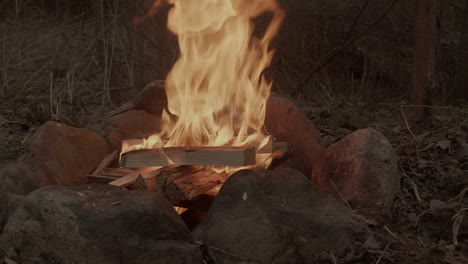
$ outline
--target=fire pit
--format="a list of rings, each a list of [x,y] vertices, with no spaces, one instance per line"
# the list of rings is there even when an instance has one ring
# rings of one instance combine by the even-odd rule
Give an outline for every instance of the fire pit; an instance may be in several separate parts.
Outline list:
[[[284,13],[275,0],[254,1],[205,0],[200,1],[171,1],[174,5],[169,13],[168,27],[179,39],[180,57],[162,85],[150,84],[135,98],[110,114],[104,124],[103,135],[53,122],[48,123],[38,130],[30,146],[31,156],[5,168],[2,189],[15,194],[29,195],[24,198],[9,194],[0,197],[3,203],[9,205],[1,225],[0,248],[8,261],[33,259],[61,263],[202,263],[308,263],[346,254],[356,234],[363,232],[361,218],[355,212],[376,220],[388,211],[399,188],[395,154],[389,142],[377,130],[367,129],[358,131],[326,149],[320,143],[319,135],[298,107],[289,100],[271,93],[272,84],[263,74],[272,60],[273,52],[269,47],[283,20]],[[264,14],[271,14],[271,20],[262,33],[254,32],[253,19]],[[164,1],[157,1],[155,6],[160,6]],[[62,185],[42,188],[48,185]]]
[[[167,27],[179,37],[180,57],[166,79],[167,108],[163,110],[161,122],[161,131],[144,139],[126,139],[122,141],[120,153],[115,152],[107,156],[95,172],[87,179],[101,182],[109,181],[110,185],[121,187],[131,186],[151,190],[158,190],[174,203],[181,202],[173,196],[189,198],[208,192],[215,194],[227,177],[240,169],[267,168],[274,157],[282,157],[286,149],[284,142],[277,143],[272,136],[268,135],[264,125],[267,100],[270,94],[271,84],[263,75],[264,70],[268,67],[273,55],[269,47],[271,41],[279,29],[284,13],[275,1],[249,2],[213,1],[202,1],[195,5],[185,2],[177,3],[169,14]],[[258,36],[253,33],[252,19],[263,13],[272,13],[273,17],[263,33]],[[119,169],[109,167],[119,155]],[[164,190],[178,190],[173,195]]]

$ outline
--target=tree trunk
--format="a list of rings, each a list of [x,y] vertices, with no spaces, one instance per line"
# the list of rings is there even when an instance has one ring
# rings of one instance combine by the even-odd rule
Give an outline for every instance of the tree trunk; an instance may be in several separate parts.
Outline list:
[[[464,99],[468,100],[468,39],[468,1],[465,1],[465,5],[463,13],[463,23],[460,34],[460,41],[458,47],[458,55],[460,56],[456,70],[454,85],[456,98]]]
[[[431,26],[432,17],[431,13],[432,9],[432,1],[424,0],[414,0],[414,12],[413,33],[414,37],[413,64],[413,87],[412,100],[414,105],[425,105],[429,104],[430,92],[432,76],[432,50],[431,46],[432,36],[432,24]],[[415,123],[421,121],[426,117],[428,108],[415,106],[411,109],[410,116],[410,120]]]

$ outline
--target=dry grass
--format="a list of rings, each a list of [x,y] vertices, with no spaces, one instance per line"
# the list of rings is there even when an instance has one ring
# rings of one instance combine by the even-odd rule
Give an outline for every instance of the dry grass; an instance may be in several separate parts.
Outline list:
[[[95,1],[92,6],[88,1],[70,1],[51,6],[51,2],[23,1],[0,2],[3,14],[0,18],[0,44],[1,48],[0,75],[0,139],[2,152],[0,160],[4,161],[15,158],[21,154],[24,148],[24,140],[35,128],[48,120],[57,120],[75,126],[88,127],[100,122],[105,112],[136,94],[143,84],[136,81],[135,71],[152,67],[136,56],[128,21],[130,19],[126,7],[119,5],[120,1]]]

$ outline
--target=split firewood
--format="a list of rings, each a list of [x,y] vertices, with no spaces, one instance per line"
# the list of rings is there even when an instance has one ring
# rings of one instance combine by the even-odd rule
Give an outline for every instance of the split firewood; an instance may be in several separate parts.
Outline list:
[[[227,174],[223,173],[218,173],[210,168],[201,166],[177,166],[179,167],[165,168],[161,169],[159,174],[156,178],[156,183],[157,191],[173,204],[177,205],[181,202],[190,200],[202,194],[207,193],[223,184],[228,178]]]
[[[164,167],[142,168],[119,179],[113,181],[108,184],[118,187],[123,188],[132,186],[135,189],[151,191],[156,191],[162,195],[173,204],[176,205],[183,201],[188,201],[201,194],[210,193],[217,195],[212,190],[218,191],[220,186],[226,181],[227,177],[226,173],[218,173],[207,167],[201,166],[178,166],[176,167]]]
[[[157,191],[156,182],[156,177],[161,173],[162,167],[161,169],[155,170],[150,171],[142,173],[141,175],[145,182],[147,192],[148,191],[154,192]]]
[[[195,147],[191,148],[181,147],[167,147],[169,148],[157,149],[150,149],[130,151],[122,154],[120,163],[121,167],[133,168],[177,165],[175,166],[186,165],[226,166],[243,166],[254,165],[256,161],[255,156],[255,147]]]
[[[113,162],[117,159],[118,155],[118,151],[114,151],[106,156],[101,162],[94,172],[93,171],[92,175],[97,175],[101,174],[101,171],[111,166]]]
[[[135,171],[134,169],[124,168],[104,168],[99,175],[112,177],[116,178],[120,178],[131,173]]]
[[[105,168],[100,171],[99,175],[88,175],[87,178],[87,182],[90,183],[96,183],[107,184],[118,179],[123,177],[135,171],[136,170],[124,168]]]
[[[175,207],[173,207],[176,212],[180,215],[182,214],[188,210],[187,208],[174,206]]]
[[[146,181],[144,179],[141,175],[141,173],[137,178],[134,184],[133,183],[133,188],[138,190],[142,190],[147,191],[148,189],[147,184],[146,186]]]
[[[115,180],[109,183],[109,184],[120,188],[124,188],[129,186],[135,183],[138,178],[141,174],[153,171],[160,169],[160,167],[143,167],[133,172],[128,174],[121,178]]]

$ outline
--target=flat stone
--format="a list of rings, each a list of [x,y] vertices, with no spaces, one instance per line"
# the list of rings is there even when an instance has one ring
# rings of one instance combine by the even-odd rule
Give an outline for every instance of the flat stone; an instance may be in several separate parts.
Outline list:
[[[289,167],[298,170],[308,176],[314,174],[321,174],[327,164],[324,158],[325,154],[325,150],[320,141],[319,133],[308,119],[299,108],[292,101],[280,96],[272,94],[267,103],[265,123],[267,131],[279,141],[287,142],[292,150],[292,157],[281,167]]]
[[[335,161],[335,166],[326,177],[314,178],[315,183],[323,190],[332,194],[337,200],[342,201],[344,200],[350,204],[352,208],[356,210],[363,215],[371,218],[375,218],[383,214],[390,215],[390,211],[396,194],[400,192],[400,185],[399,172],[397,163],[398,159],[392,146],[385,136],[375,129],[369,128],[358,130],[347,136],[327,148],[326,153],[328,159]]]
[[[321,253],[325,250],[330,250],[339,256],[352,243],[354,236],[354,231],[359,228],[348,209],[316,188],[303,174],[291,169],[283,169],[275,171],[254,171],[246,170],[237,172],[226,181],[208,212],[208,218],[193,231],[195,237],[210,248],[213,255],[221,263],[315,263]]]
[[[15,252],[14,256],[6,256],[20,263],[33,259],[38,263],[185,263],[202,263],[201,254],[198,245],[191,242],[192,238],[188,229],[170,204],[157,193],[138,191],[124,191],[105,185],[80,185],[82,186],[65,187],[53,186],[40,189],[27,196],[23,206],[17,209],[10,217],[0,238],[0,247],[3,252]]]
[[[129,110],[111,117],[104,122],[104,133],[111,146],[111,149],[116,149],[120,148],[122,140],[129,139],[141,139],[157,133],[160,131],[160,119],[154,115],[148,113],[142,110]]]
[[[86,175],[90,174],[99,165],[102,160],[108,153],[108,144],[104,138],[98,134],[89,130],[80,128],[76,128],[57,122],[49,121],[37,130],[30,145],[31,156],[46,167],[51,172],[53,178],[57,179],[61,184],[68,185],[86,183]]]

